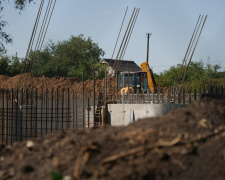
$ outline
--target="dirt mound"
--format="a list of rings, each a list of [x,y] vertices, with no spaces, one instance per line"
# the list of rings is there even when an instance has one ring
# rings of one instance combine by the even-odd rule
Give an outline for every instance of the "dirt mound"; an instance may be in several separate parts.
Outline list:
[[[47,88],[48,90],[49,91],[58,89],[60,90],[64,89],[68,89],[76,91],[78,93],[82,93],[83,89],[83,84],[80,80],[75,77],[56,77],[50,78],[43,76],[42,77],[28,73],[24,73],[26,74],[21,74],[13,77],[9,77],[1,75],[0,76],[0,86],[2,89],[21,88],[34,88],[38,90],[39,91],[46,91]],[[88,80],[84,82],[84,87],[85,93],[89,92],[92,93],[93,91],[93,80]],[[96,92],[103,91],[104,84],[104,80],[97,80],[97,78],[95,84],[96,88]],[[114,86],[112,78],[107,78],[107,83],[109,87],[108,89],[110,89],[110,87]]]
[[[30,141],[15,144],[11,147],[4,147],[3,144],[0,150],[0,179],[51,179],[51,176],[65,177],[69,176],[73,179],[177,179],[225,179],[225,101],[206,99],[201,102],[197,102],[193,103],[184,109],[174,111],[163,117],[145,119],[134,123],[126,127],[112,127],[108,126],[81,131],[76,130],[72,130],[64,132],[59,132],[40,138]]]

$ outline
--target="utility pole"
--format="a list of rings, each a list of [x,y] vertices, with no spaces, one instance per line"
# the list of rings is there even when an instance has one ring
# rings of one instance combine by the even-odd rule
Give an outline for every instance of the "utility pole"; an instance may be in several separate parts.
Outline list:
[[[147,58],[146,62],[148,62],[149,56],[149,42],[150,36],[153,34],[151,33],[147,33]]]

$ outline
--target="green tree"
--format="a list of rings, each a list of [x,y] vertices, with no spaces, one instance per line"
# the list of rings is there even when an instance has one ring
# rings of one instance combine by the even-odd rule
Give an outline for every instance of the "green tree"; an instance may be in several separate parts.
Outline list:
[[[94,43],[90,37],[86,39],[82,34],[77,36],[72,36],[67,40],[60,42],[56,43],[56,44],[51,41],[47,44],[43,51],[39,53],[37,60],[33,59],[31,60],[37,62],[35,66],[35,73],[39,74],[43,74],[49,77],[58,76],[81,77],[83,72],[84,72],[85,77],[90,78],[92,77],[92,73],[95,69],[96,65],[104,54],[104,51],[100,48],[99,48],[98,44]],[[31,59],[36,56],[31,54]]]
[[[191,62],[188,71],[184,82],[184,86],[190,87],[193,86],[197,87],[198,86],[202,86],[207,84],[213,81],[214,82],[218,81],[219,82],[224,82],[225,78],[225,71],[221,72],[218,71],[221,69],[221,66],[217,64],[213,65],[207,63],[205,66],[202,60],[201,60],[197,62]],[[163,71],[163,72],[158,75],[155,75],[155,77],[157,85],[162,87],[169,86],[177,86],[176,82],[178,75],[180,71],[181,65],[178,64],[177,66],[173,66],[168,70]],[[182,73],[182,77],[183,79],[183,75]]]
[[[11,59],[10,62],[8,75],[10,76],[14,76],[20,74],[22,69],[23,64],[22,61],[23,63],[22,59],[18,58],[17,55],[15,56],[13,56],[9,59]]]

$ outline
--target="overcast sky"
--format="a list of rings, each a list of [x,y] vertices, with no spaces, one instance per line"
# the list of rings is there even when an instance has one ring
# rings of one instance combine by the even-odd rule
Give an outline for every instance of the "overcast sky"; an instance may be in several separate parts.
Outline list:
[[[150,40],[149,65],[152,67],[154,72],[159,73],[173,65],[181,63],[183,59],[193,32],[198,18],[200,14],[205,15],[209,15],[206,22],[193,57],[193,61],[198,61],[202,59],[204,63],[219,64],[225,69],[225,0],[131,0],[57,0],[56,6],[49,26],[44,45],[51,39],[54,42],[66,40],[72,35],[76,36],[83,33],[86,38],[91,37],[94,42],[98,43],[99,47],[103,49],[106,53],[104,58],[111,58],[122,21],[127,5],[128,11],[119,42],[118,48],[120,44],[134,7],[140,8],[140,12],[136,23],[125,55],[124,60],[133,60],[139,65],[146,60],[146,56],[147,42],[146,33],[152,33]],[[20,16],[18,12],[14,10],[13,3],[4,2],[5,8],[3,17],[8,23],[6,31],[13,36],[13,44],[5,46],[8,50],[8,54],[13,55],[17,52],[19,57],[25,57],[26,52],[40,3],[40,0],[36,0],[36,4],[31,4],[27,6]],[[47,0],[44,5],[47,6]],[[210,57],[210,61],[206,60]]]

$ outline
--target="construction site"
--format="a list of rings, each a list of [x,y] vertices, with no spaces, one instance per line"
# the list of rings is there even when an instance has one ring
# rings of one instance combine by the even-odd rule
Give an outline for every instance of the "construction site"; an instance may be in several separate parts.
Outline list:
[[[124,57],[141,8],[134,8],[116,55],[115,53],[128,8],[127,6],[111,58],[103,58],[100,62],[105,68],[103,78],[98,78],[99,73],[95,71],[91,72],[87,78],[83,72],[81,77],[62,77],[56,76],[51,78],[34,74],[35,68],[54,9],[57,0],[49,0],[39,34],[37,30],[41,12],[45,1],[41,0],[39,9],[28,47],[21,74],[12,77],[0,75],[0,180],[38,179],[61,180],[100,179],[225,179],[225,98],[224,85],[207,84],[198,88],[185,87],[184,84],[187,73],[208,15],[199,15],[178,75],[174,80],[175,86],[161,87],[157,85],[149,60],[149,41],[152,33],[147,33],[147,58],[139,66],[133,61],[124,61]],[[33,49],[34,54],[29,59]]]

